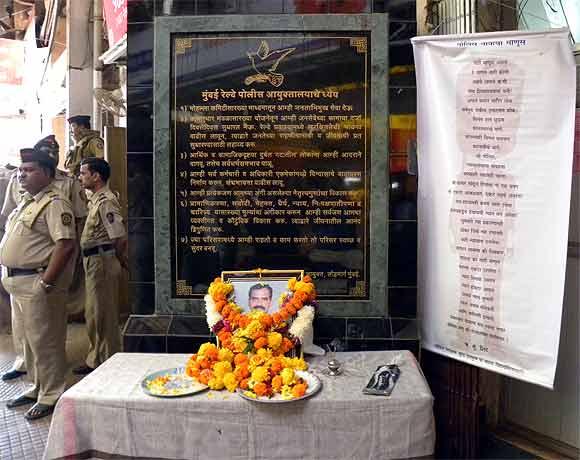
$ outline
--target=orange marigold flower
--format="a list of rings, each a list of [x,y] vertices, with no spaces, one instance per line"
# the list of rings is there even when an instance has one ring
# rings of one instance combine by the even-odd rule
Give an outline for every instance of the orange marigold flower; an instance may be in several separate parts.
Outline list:
[[[282,343],[282,349],[283,349],[285,353],[291,350],[294,346],[293,342],[287,338],[285,336]]]
[[[273,319],[272,316],[268,315],[265,315],[260,318],[260,323],[266,328],[267,328],[271,327],[273,323]]]
[[[186,374],[191,377],[199,380],[199,377],[201,373],[201,370],[198,368],[191,367],[187,367],[186,370]]]
[[[281,376],[277,375],[278,376],[273,377],[271,384],[272,385],[272,389],[276,392],[280,392],[281,389],[283,385],[283,381]]]
[[[304,281],[306,283],[311,283],[312,281],[312,279],[310,275],[305,275],[307,276],[304,276],[302,281]]]
[[[250,372],[246,363],[241,365],[237,366],[234,371],[234,374],[238,380],[245,379],[249,377],[251,373]]]
[[[282,318],[279,312],[277,312],[272,315],[272,316],[274,323],[280,323],[282,320]]]
[[[295,307],[291,305],[288,305],[286,308],[290,315],[293,316],[296,314],[296,310],[297,311]]]
[[[287,309],[287,307],[283,308],[279,311],[280,316],[282,320],[286,320],[290,318],[291,316]]]
[[[214,377],[213,372],[209,369],[205,369],[200,372],[198,379],[201,383],[207,385],[209,381],[210,380]]]
[[[263,347],[267,346],[268,343],[267,338],[262,336],[263,337],[259,337],[254,343],[254,347],[257,349],[263,348]]]
[[[248,379],[246,378],[244,379],[242,379],[239,383],[239,388],[244,389],[242,390],[247,390],[248,388]]]
[[[269,393],[271,389],[265,383],[261,382],[254,384],[253,390],[255,394],[256,393],[257,396],[267,396]]]
[[[198,358],[198,363],[200,368],[203,369],[209,369],[212,367],[212,363],[211,360],[206,357],[200,357],[202,358]]]
[[[216,277],[213,282],[216,283],[222,283],[222,281],[221,277]]]
[[[270,361],[271,367],[271,369],[276,373],[274,374],[278,374],[283,368],[284,367],[282,361],[279,359],[272,359],[271,363]]]
[[[226,305],[222,308],[221,313],[223,317],[227,316],[231,311],[231,307],[228,305]]]
[[[307,386],[303,383],[299,383],[292,388],[292,396],[296,398],[303,396],[306,392]]]
[[[240,365],[248,362],[248,357],[247,355],[242,353],[239,353],[235,355],[234,360],[235,365]]]

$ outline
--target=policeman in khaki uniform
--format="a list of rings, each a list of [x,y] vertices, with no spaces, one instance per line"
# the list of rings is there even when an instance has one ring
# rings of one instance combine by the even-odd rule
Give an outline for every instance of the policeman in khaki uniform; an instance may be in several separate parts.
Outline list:
[[[71,201],[78,235],[82,230],[82,225],[87,213],[86,195],[78,180],[57,169],[51,185]],[[24,357],[24,341],[22,329],[23,325],[18,320],[18,316],[12,319],[12,330],[14,346],[16,357],[10,370],[1,376],[2,380],[7,381],[14,379],[26,374],[26,369]],[[0,216],[0,225],[5,222],[9,215],[17,206],[26,192],[19,183],[16,172],[10,176]],[[42,139],[33,147],[37,150],[41,150],[51,157],[58,163],[59,146],[53,134]],[[78,309],[72,302],[81,303],[81,311],[84,306],[83,289],[84,274],[79,264],[79,270],[81,279],[81,283],[75,282],[74,292],[69,292],[67,299],[67,307]]]
[[[18,206],[9,216],[5,234],[0,244],[0,263],[2,267],[2,283],[11,297],[13,313],[22,319],[24,339],[24,355],[34,386],[23,394],[7,403],[9,409],[34,403],[25,415],[30,421],[49,415],[65,387],[66,358],[65,353],[66,323],[65,296],[72,274],[71,261],[76,249],[74,219],[71,203],[51,185],[56,165],[55,158],[46,152],[34,149],[24,149],[20,151],[21,163],[18,172],[18,178],[26,192]]]
[[[74,147],[70,150],[65,162],[65,166],[71,175],[77,177],[80,171],[80,163],[85,158],[91,157],[104,158],[104,143],[98,132],[91,130],[90,123],[90,117],[85,115],[75,115],[68,119],[71,134],[75,142]]]
[[[81,248],[85,273],[85,284],[86,294],[85,313],[89,343],[89,348],[86,364],[73,370],[74,374],[85,374],[90,372],[120,349],[118,292],[121,267],[127,268],[126,250],[127,244],[125,228],[121,215],[120,205],[116,196],[107,185],[110,174],[109,164],[101,158],[87,158],[82,161],[79,178],[83,187],[91,192],[89,199],[89,213],[81,237]]]

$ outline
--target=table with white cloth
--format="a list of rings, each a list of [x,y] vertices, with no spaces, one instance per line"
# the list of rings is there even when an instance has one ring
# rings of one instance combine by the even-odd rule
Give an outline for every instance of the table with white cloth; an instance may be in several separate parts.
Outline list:
[[[414,356],[408,351],[338,352],[335,357],[343,363],[344,374],[332,377],[322,372],[327,366],[327,357],[308,357],[309,371],[319,377],[323,386],[318,393],[307,399],[276,404],[250,401],[227,391],[207,391],[186,397],[162,398],[146,395],[141,387],[142,380],[153,372],[185,365],[189,355],[165,354],[118,353],[64,393],[55,408],[45,452],[45,459],[76,458],[159,459],[390,459],[422,457],[433,454],[435,438],[433,411],[433,397]],[[378,365],[397,363],[402,373],[390,397],[366,395],[361,392]]]

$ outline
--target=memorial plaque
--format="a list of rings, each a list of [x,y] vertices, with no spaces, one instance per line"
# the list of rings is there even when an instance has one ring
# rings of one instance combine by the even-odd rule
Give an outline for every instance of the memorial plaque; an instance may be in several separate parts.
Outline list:
[[[240,270],[262,267],[302,268],[313,277],[322,296],[368,299],[368,213],[370,156],[367,152],[369,136],[370,63],[367,33],[263,34],[248,33],[222,36],[178,35],[172,36],[174,121],[173,134],[173,191],[171,195],[174,293],[176,297],[204,295],[213,276],[224,268]]]
[[[172,26],[173,33],[167,35],[169,50],[168,68],[163,70],[169,77],[168,97],[169,113],[167,161],[168,201],[169,266],[170,298],[175,299],[202,299],[210,281],[223,270],[248,270],[256,268],[302,269],[314,278],[321,300],[370,301],[373,266],[371,250],[371,220],[377,204],[386,210],[386,180],[375,181],[373,153],[373,61],[370,30],[332,30],[311,32],[303,30],[202,31],[184,32]],[[386,150],[379,175],[386,176]],[[381,195],[373,181],[384,186]]]

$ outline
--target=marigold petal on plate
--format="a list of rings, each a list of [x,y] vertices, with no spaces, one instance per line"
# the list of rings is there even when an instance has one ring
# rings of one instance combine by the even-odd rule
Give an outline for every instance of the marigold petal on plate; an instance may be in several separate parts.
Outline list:
[[[281,376],[277,375],[276,376],[272,378],[271,385],[273,390],[278,393],[280,392],[283,385],[283,381]]]
[[[249,379],[247,378],[243,379],[239,382],[239,388],[244,389],[242,390],[246,390],[248,389],[248,385]]]
[[[264,347],[268,345],[268,341],[267,338],[263,337],[259,337],[254,343],[254,347],[257,349],[263,348]]]
[[[293,397],[297,398],[302,397],[306,393],[307,385],[304,383],[300,383],[295,385],[292,389],[292,393]]]
[[[258,396],[266,396],[270,394],[271,394],[271,388],[269,388],[269,386],[262,382],[259,382],[254,385],[252,389],[254,393]]]

